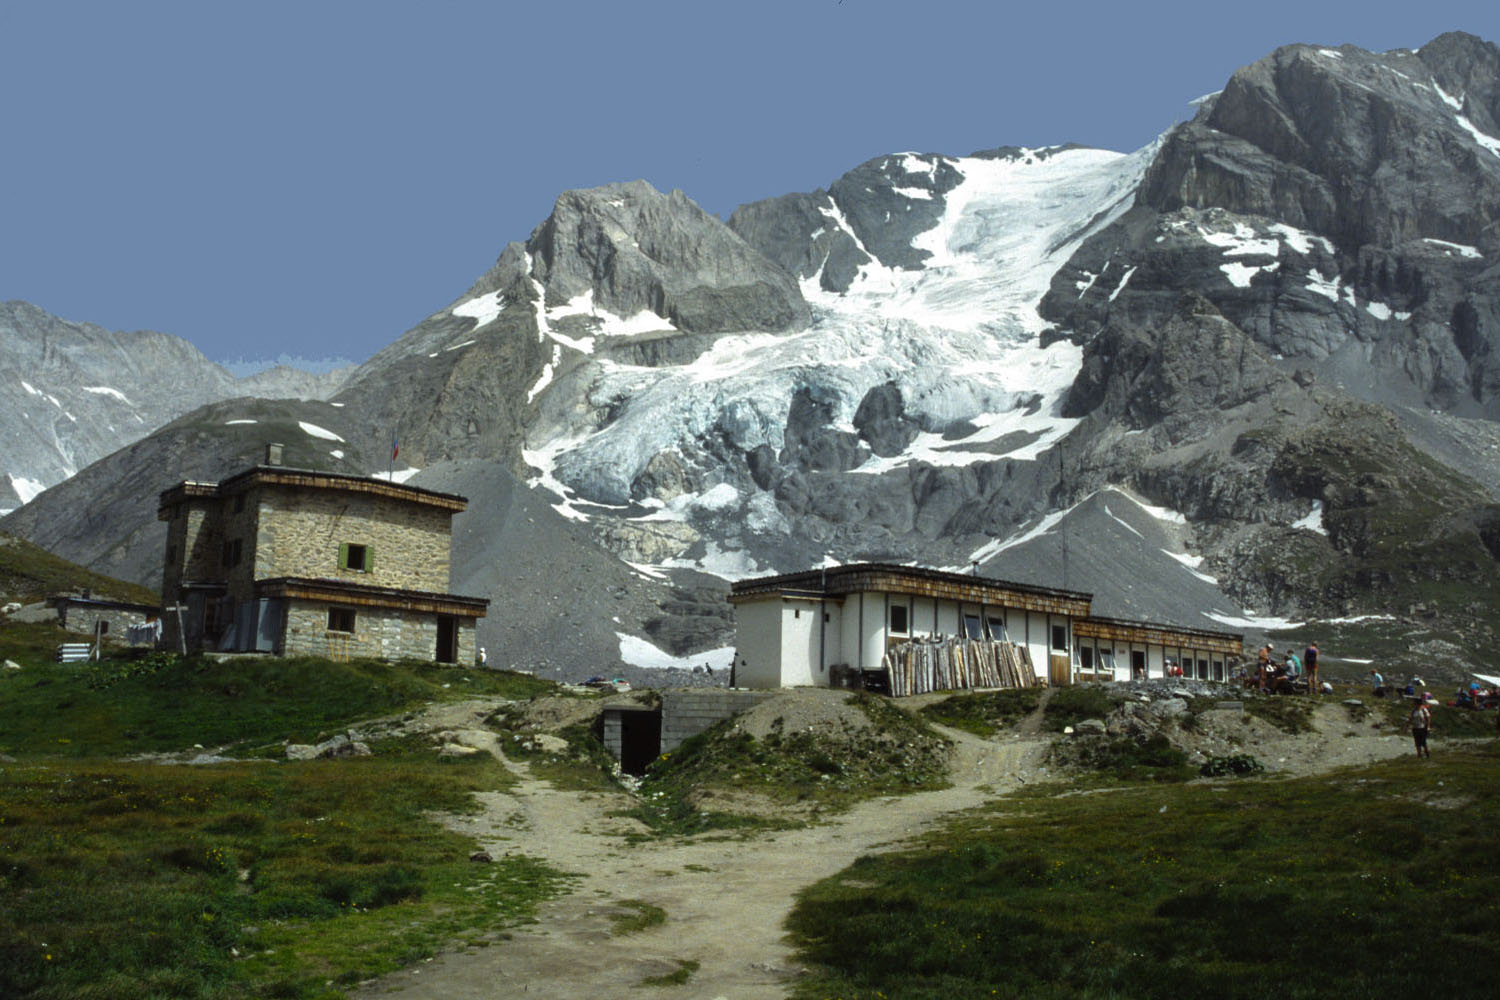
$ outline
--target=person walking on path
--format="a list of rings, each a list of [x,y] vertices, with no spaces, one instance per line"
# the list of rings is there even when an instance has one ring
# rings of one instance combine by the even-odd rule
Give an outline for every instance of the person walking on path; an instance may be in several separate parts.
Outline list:
[[[1305,650],[1303,660],[1308,686],[1308,694],[1317,693],[1318,685],[1318,649],[1316,641],[1311,641]]]
[[[1428,739],[1431,729],[1431,711],[1424,700],[1417,703],[1410,713],[1409,720],[1417,756],[1430,759],[1430,750],[1428,746]]]

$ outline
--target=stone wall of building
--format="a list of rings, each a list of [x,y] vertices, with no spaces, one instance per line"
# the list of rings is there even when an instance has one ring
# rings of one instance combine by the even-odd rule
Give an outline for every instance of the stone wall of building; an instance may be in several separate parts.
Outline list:
[[[746,710],[778,693],[771,691],[714,690],[685,690],[664,692],[662,698],[661,751],[666,752],[676,749],[681,743],[718,722]]]
[[[175,516],[168,523],[167,550],[164,563],[164,594],[173,593],[182,581],[223,580],[225,575],[222,565],[222,548],[223,534],[218,516],[218,500],[185,502],[175,507]]]
[[[128,631],[131,626],[142,624],[149,620],[146,612],[127,609],[102,608],[72,603],[64,603],[59,609],[60,624],[67,630],[74,633],[94,635],[97,623],[104,622],[103,641],[112,644],[125,644],[129,642]]]
[[[442,593],[449,589],[451,513],[446,510],[368,495],[327,490],[297,490],[270,486],[257,490],[259,535],[245,546],[247,559],[253,546],[253,577],[258,580],[285,576],[335,579],[366,585]],[[341,544],[366,545],[371,567],[367,572],[340,567]]]
[[[354,628],[352,632],[329,631],[329,609],[341,605],[301,600],[290,600],[287,607],[282,656],[315,655],[337,660],[362,657],[394,661],[405,659],[432,661],[436,658],[438,631],[437,614],[364,607],[354,607]],[[474,620],[459,618],[457,622],[457,664],[473,665],[476,647]]]

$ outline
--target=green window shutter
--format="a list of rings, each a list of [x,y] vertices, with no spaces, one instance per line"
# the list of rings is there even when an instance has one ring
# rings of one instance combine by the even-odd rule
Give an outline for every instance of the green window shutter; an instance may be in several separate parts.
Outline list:
[[[364,571],[367,573],[373,573],[373,546],[367,546],[365,550],[365,560]]]
[[[338,564],[339,568],[348,568],[349,547],[348,543],[341,543],[339,549]]]

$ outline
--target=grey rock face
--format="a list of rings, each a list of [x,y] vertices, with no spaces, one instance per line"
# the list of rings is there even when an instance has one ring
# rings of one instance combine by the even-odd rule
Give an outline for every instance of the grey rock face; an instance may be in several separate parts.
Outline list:
[[[1438,409],[1468,416],[1500,417],[1496,257],[1500,250],[1500,130],[1494,114],[1500,103],[1500,49],[1471,36],[1451,33],[1412,53],[1290,46],[1236,73],[1222,93],[1166,138],[1142,185],[1134,213],[1086,245],[1056,278],[1043,312],[1083,342],[1116,316],[1144,325],[1165,315],[1180,290],[1191,287],[1271,352],[1304,364],[1315,376],[1378,402]],[[1117,292],[1106,275],[1128,273],[1130,281]]]
[[[945,211],[945,197],[962,179],[949,157],[927,154],[901,154],[871,159],[835,181],[827,191],[785,196],[740,207],[729,219],[730,228],[789,272],[802,278],[817,276],[823,291],[847,292],[859,268],[873,259],[890,268],[919,270],[929,253],[912,245],[915,238],[935,225]]]
[[[889,457],[901,454],[912,443],[921,428],[905,416],[901,390],[893,383],[887,383],[867,391],[854,415],[852,423],[876,455]]]
[[[804,327],[810,316],[797,284],[788,275],[678,191],[664,196],[642,181],[569,192],[559,198],[549,219],[534,233],[526,245],[535,262],[534,275],[547,286],[547,303],[555,306],[590,292],[596,304],[622,317],[651,311],[681,330],[695,333],[746,330],[779,331]]]
[[[850,286],[859,268],[873,259],[861,247],[850,229],[832,224],[839,210],[826,191],[819,191],[811,194],[793,194],[741,206],[730,216],[729,225],[734,231],[789,273],[802,278],[818,277],[823,291],[844,291]]]

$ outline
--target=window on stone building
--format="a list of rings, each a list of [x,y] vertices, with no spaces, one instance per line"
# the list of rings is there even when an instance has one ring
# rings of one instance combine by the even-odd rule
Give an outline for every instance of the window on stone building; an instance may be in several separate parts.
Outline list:
[[[234,539],[223,543],[222,564],[226,567],[233,567],[240,564],[242,557],[242,539]]]
[[[343,568],[360,572],[371,572],[373,568],[373,553],[370,547],[362,544],[348,543],[343,543],[340,547],[339,566]]]
[[[241,493],[236,495],[234,499],[233,510],[234,513],[239,513],[243,511],[245,506],[245,493]]]
[[[328,612],[328,631],[343,632],[351,633],[355,631],[355,610],[351,608],[345,608],[331,607]]]

